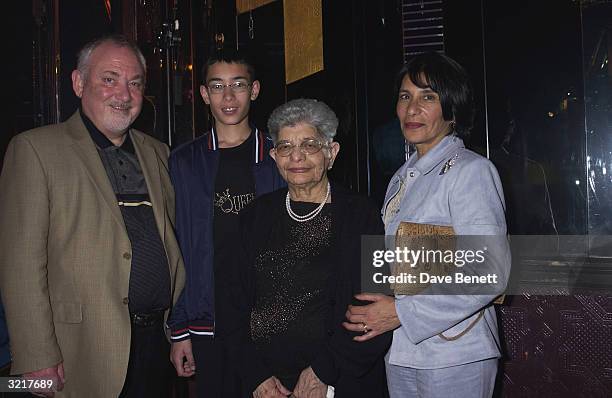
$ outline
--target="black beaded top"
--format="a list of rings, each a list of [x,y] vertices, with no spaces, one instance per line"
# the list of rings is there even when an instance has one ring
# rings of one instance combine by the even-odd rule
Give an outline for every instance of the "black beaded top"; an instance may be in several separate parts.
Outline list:
[[[293,389],[301,371],[309,366],[320,344],[324,342],[326,337],[325,322],[331,308],[330,299],[332,295],[330,291],[334,266],[331,261],[332,223],[331,204],[326,204],[318,216],[308,222],[295,222],[287,213],[275,224],[267,246],[261,249],[255,261],[256,300],[251,316],[251,337],[260,355],[273,372],[287,388]],[[318,204],[292,201],[291,205],[297,214],[305,214],[313,210]]]

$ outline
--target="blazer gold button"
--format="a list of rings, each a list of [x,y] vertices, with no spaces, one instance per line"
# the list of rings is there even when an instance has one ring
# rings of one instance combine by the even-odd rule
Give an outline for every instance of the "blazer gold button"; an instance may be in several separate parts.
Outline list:
[[[130,298],[126,297],[125,298],[124,297],[122,301],[125,305],[129,304],[129,299]]]
[[[127,252],[126,252],[123,254],[123,258],[127,260],[130,260],[131,258],[131,254]]]

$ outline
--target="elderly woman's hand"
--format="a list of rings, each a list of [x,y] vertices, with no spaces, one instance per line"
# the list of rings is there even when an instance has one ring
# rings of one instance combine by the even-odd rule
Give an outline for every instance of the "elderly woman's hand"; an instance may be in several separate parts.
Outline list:
[[[315,374],[310,366],[302,371],[293,392],[292,397],[299,398],[325,398],[327,393],[327,385],[322,382]]]
[[[346,313],[346,319],[350,322],[342,322],[345,329],[356,332],[361,332],[364,334],[352,338],[356,341],[365,341],[391,330],[395,329],[401,325],[395,309],[395,298],[380,294],[363,293],[355,296],[358,300],[365,301],[370,301],[373,303],[363,306],[357,306],[349,305],[348,309]]]
[[[274,376],[272,376],[264,381],[257,387],[253,393],[253,398],[283,398],[288,396],[292,393],[280,382],[280,380]]]

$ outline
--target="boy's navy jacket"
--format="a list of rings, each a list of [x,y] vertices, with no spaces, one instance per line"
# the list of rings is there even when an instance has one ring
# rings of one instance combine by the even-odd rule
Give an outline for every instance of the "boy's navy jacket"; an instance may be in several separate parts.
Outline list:
[[[219,163],[218,138],[214,129],[201,136],[172,150],[169,161],[170,175],[175,189],[176,207],[176,234],[184,260],[186,273],[186,284],[168,319],[168,326],[171,330],[171,338],[174,343],[194,336],[214,336],[215,330],[214,251],[213,230],[214,198],[215,180]],[[256,128],[252,128],[253,141],[253,165],[252,169],[256,197],[286,186],[273,159],[268,154],[273,145],[272,140]]]

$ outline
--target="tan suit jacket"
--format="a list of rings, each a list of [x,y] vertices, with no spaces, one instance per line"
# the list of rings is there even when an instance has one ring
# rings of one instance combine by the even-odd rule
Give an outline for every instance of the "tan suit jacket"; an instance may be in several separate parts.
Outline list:
[[[64,392],[58,397],[117,397],[122,388],[126,373],[130,348],[130,325],[127,301],[131,259],[131,246],[116,198],[94,143],[77,112],[65,123],[30,130],[13,138],[6,153],[0,184],[0,290],[6,311],[13,360],[12,373],[19,374],[53,366],[64,361],[66,380]],[[131,130],[130,134],[147,184],[157,226],[168,257],[173,301],[177,298],[184,284],[184,267],[174,232],[174,192],[169,179],[167,161],[169,151],[166,145],[138,131]]]

